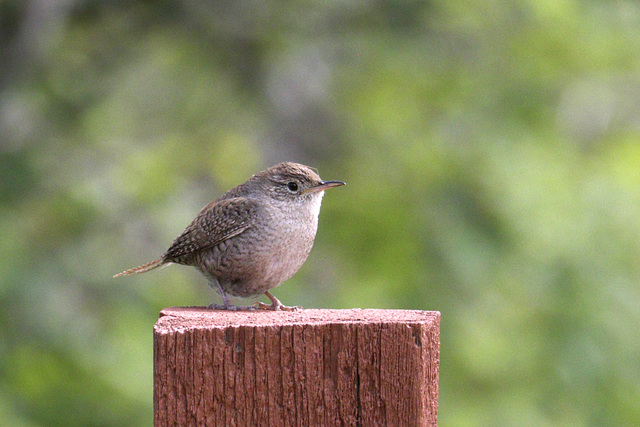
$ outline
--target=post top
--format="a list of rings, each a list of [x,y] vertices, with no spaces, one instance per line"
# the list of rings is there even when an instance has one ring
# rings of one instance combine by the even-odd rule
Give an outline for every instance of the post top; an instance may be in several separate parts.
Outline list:
[[[232,326],[274,326],[306,324],[311,325],[318,325],[335,323],[339,324],[352,323],[356,324],[375,323],[379,324],[400,323],[439,323],[440,313],[436,311],[405,310],[361,309],[304,309],[297,311],[235,311],[213,310],[203,307],[172,307],[162,309],[155,327],[157,332],[196,328],[224,328]]]

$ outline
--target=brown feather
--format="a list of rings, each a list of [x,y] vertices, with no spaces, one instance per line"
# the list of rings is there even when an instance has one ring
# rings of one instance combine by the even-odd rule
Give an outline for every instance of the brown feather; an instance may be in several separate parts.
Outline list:
[[[214,247],[222,242],[240,234],[252,226],[258,206],[254,201],[246,197],[234,197],[226,199],[218,199],[205,206],[194,220],[174,242],[162,257],[163,261],[189,265],[194,255],[204,250]]]
[[[158,268],[167,263],[167,262],[160,258],[137,267],[124,271],[113,276],[114,278],[126,275],[139,274]]]

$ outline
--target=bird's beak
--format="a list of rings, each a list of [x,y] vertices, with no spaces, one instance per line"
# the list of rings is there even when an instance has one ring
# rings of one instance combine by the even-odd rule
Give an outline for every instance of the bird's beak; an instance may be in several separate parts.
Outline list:
[[[341,181],[321,181],[318,185],[309,189],[304,191],[302,194],[308,193],[315,192],[323,191],[327,189],[344,185],[346,185],[346,183]]]

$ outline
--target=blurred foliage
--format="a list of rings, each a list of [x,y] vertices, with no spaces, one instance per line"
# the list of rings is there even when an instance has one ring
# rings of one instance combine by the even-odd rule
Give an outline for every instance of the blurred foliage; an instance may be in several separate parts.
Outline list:
[[[0,346],[0,419],[8,425],[150,425],[152,421],[152,328],[160,308],[175,305],[207,305],[215,295],[193,269],[178,266],[134,278],[111,280],[112,274],[159,256],[205,203],[258,171],[285,159],[316,166],[325,179],[344,179],[349,185],[326,194],[315,249],[300,273],[275,292],[285,303],[332,308],[366,307],[437,310],[442,311],[440,421],[443,426],[518,425],[640,425],[640,262],[640,3],[632,1],[502,1],[210,2],[190,0],[155,2],[6,0],[0,3]]]

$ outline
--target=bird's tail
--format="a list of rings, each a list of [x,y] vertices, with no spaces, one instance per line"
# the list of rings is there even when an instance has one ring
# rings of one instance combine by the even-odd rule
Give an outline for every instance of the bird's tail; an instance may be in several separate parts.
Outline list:
[[[161,258],[156,259],[140,266],[124,271],[113,276],[114,278],[126,275],[138,274],[147,272],[167,264],[168,263]]]

